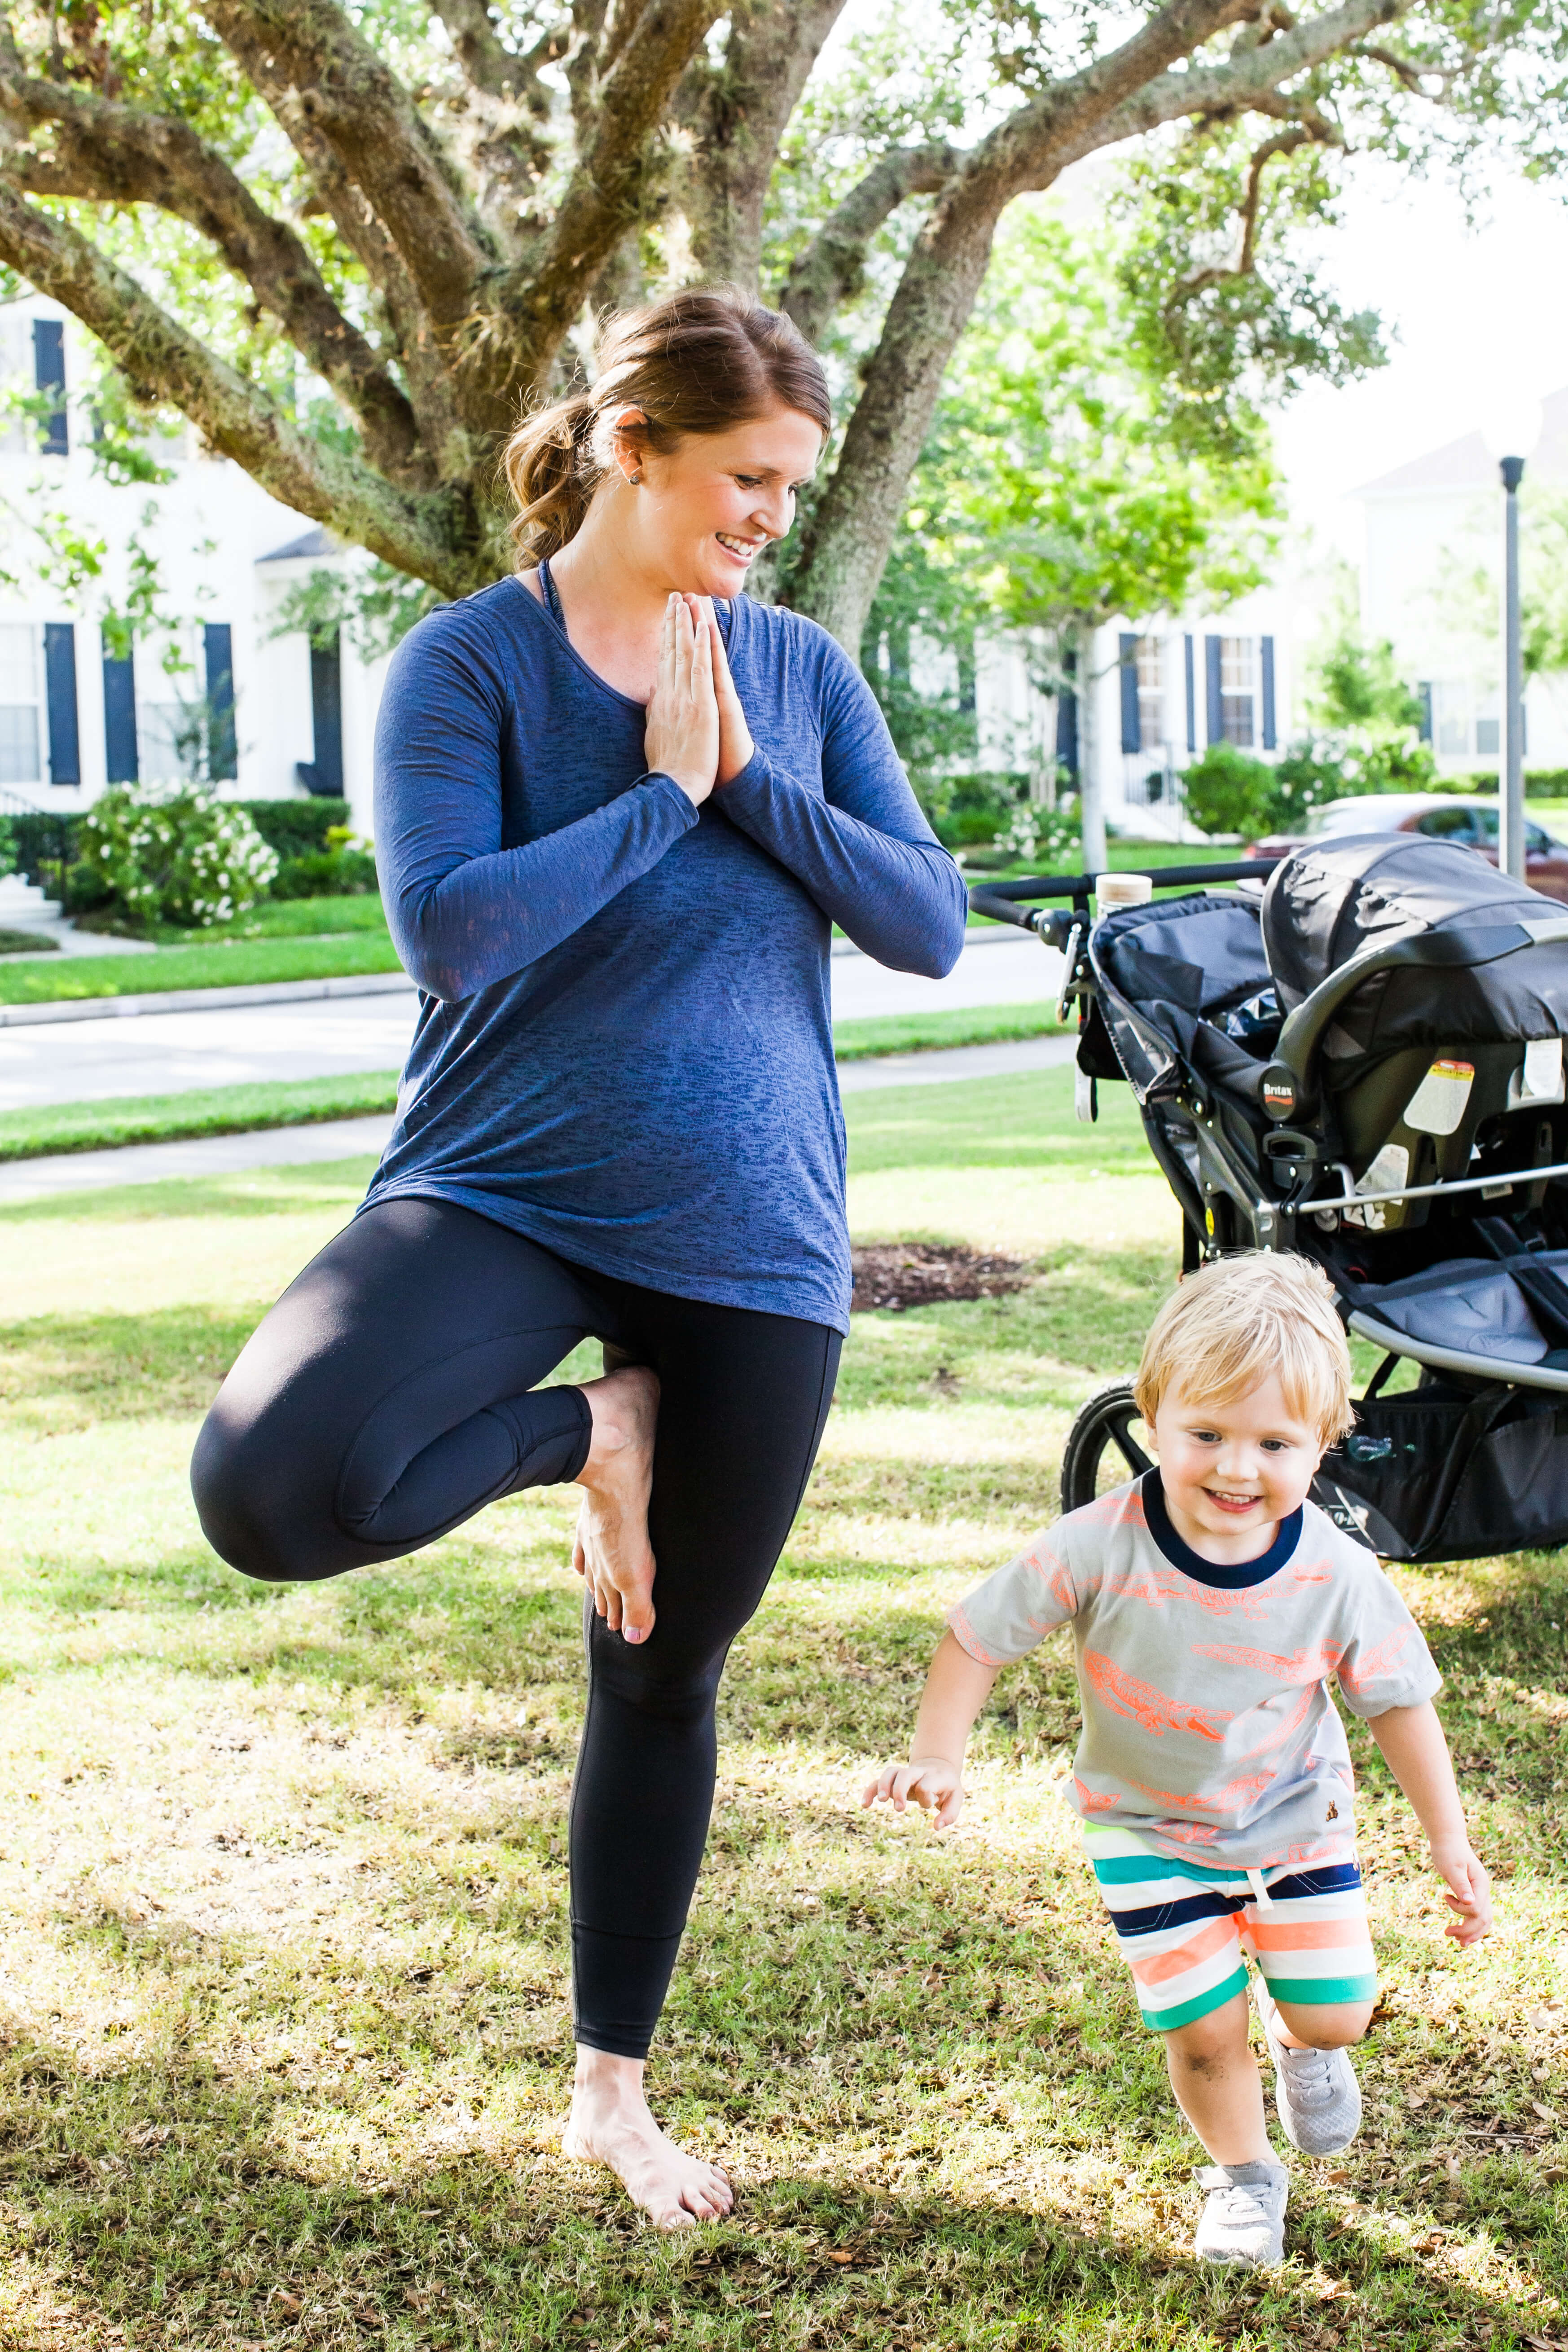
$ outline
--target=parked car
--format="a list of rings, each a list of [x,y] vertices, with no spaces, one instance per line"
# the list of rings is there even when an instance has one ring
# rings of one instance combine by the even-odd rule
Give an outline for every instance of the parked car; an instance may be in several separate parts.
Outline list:
[[[1309,841],[1337,834],[1411,831],[1454,841],[1471,848],[1496,866],[1500,815],[1497,799],[1433,794],[1378,794],[1345,798],[1330,802],[1314,811],[1303,834],[1272,835],[1251,845],[1245,855],[1254,857],[1277,857]],[[1557,840],[1536,823],[1526,820],[1526,879],[1531,887],[1568,904],[1568,845]]]

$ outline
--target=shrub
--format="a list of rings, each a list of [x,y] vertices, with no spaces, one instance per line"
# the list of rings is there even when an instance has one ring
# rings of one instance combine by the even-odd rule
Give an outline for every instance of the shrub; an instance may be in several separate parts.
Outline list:
[[[1273,828],[1277,798],[1274,771],[1266,763],[1226,741],[1210,743],[1200,759],[1181,774],[1186,808],[1191,820],[1206,835],[1240,835],[1244,840],[1255,840]]]
[[[378,887],[375,863],[369,845],[345,825],[328,828],[323,849],[282,859],[270,895],[279,899],[374,893]]]
[[[248,817],[265,842],[285,861],[326,851],[330,831],[348,829],[352,818],[348,802],[342,797],[310,797],[245,801],[236,803]]]
[[[279,860],[238,804],[223,804],[195,786],[119,785],[105,793],[82,819],[79,842],[82,861],[102,882],[128,919],[144,928],[161,920],[198,929],[226,921],[248,909],[271,884]]]
[[[9,820],[0,816],[0,879],[16,872],[18,863],[17,846],[14,826]]]

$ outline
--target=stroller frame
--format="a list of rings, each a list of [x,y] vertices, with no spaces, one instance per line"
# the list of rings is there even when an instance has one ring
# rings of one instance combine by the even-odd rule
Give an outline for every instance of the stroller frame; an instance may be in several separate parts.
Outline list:
[[[1313,1496],[1340,1526],[1386,1558],[1458,1558],[1568,1540],[1568,1250],[1544,1246],[1538,1213],[1550,1188],[1568,1176],[1568,1112],[1535,1125],[1527,1165],[1496,1164],[1422,1182],[1379,1183],[1324,1152],[1323,1043],[1342,1006],[1367,982],[1404,968],[1486,964],[1524,948],[1568,941],[1568,909],[1375,941],[1335,968],[1285,1016],[1270,1057],[1213,1080],[1122,996],[1115,996],[1114,1031],[1103,1017],[1111,985],[1093,951],[1095,873],[979,882],[968,894],[976,914],[1029,931],[1067,956],[1060,1012],[1079,1007],[1079,1117],[1093,1118],[1100,1076],[1131,1081],[1151,1149],[1184,1213],[1184,1273],[1212,1257],[1248,1249],[1302,1252],[1328,1272],[1347,1328],[1384,1350],[1384,1360],[1356,1403],[1357,1429],[1324,1460]],[[1522,1360],[1397,1328],[1388,1305],[1343,1243],[1373,1255],[1358,1236],[1410,1215],[1415,1202],[1444,1219],[1469,1217],[1472,1244],[1538,1317],[1557,1360]],[[1062,1460],[1062,1509],[1092,1500],[1109,1453],[1118,1477],[1152,1466],[1131,1427],[1137,1415],[1129,1383],[1116,1381],[1093,1395],[1077,1418]],[[1285,859],[1156,867],[1147,876],[1154,892],[1184,892],[1195,909],[1215,883],[1267,880]],[[1382,1393],[1402,1360],[1420,1367],[1415,1389]],[[1521,1239],[1510,1218],[1486,1213],[1492,1199],[1510,1203],[1533,1229]],[[1442,1265],[1393,1286],[1398,1293],[1441,1286]],[[1520,1504],[1520,1480],[1549,1490],[1533,1514]],[[1148,1054],[1147,1065],[1128,1069],[1129,1045]]]

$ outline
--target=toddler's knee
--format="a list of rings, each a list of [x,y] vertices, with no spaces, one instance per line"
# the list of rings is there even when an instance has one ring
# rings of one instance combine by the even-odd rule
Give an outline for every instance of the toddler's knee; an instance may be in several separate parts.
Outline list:
[[[1326,2050],[1351,2047],[1362,2041],[1369,2028],[1374,2005],[1371,2002],[1320,2007],[1282,2002],[1277,2004],[1279,2014],[1295,2041],[1311,2048]]]

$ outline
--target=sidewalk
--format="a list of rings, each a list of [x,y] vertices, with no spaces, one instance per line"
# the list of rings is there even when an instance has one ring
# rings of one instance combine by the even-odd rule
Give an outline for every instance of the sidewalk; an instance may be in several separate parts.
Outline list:
[[[252,1132],[0,1163],[0,1207],[79,1191],[221,1176],[256,1168],[327,1162],[380,1155],[393,1124],[389,1114]],[[1047,1069],[1070,1062],[1077,1040],[1056,1036],[1014,1043],[926,1052],[847,1064],[839,1071],[840,1090],[846,1094],[900,1087],[970,1081]]]

